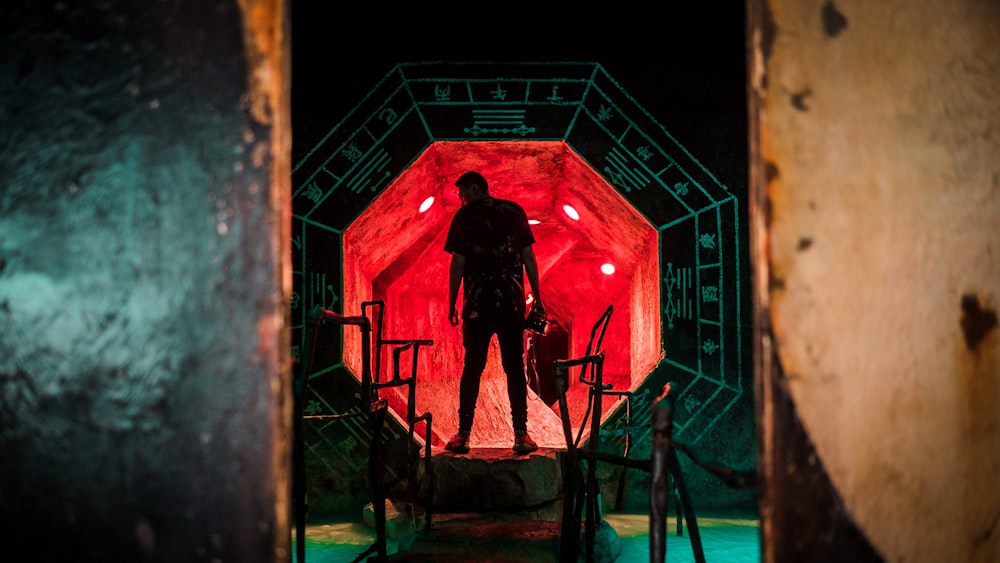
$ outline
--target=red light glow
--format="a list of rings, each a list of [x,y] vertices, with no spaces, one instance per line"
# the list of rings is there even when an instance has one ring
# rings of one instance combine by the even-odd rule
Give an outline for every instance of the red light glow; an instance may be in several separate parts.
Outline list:
[[[385,300],[385,339],[433,339],[433,345],[420,349],[416,413],[433,412],[432,444],[439,448],[457,429],[458,392],[463,353],[460,327],[450,326],[447,313],[449,256],[443,249],[450,219],[462,204],[455,197],[429,198],[467,170],[478,170],[489,180],[492,195],[520,202],[530,217],[546,217],[533,227],[534,244],[546,313],[556,329],[545,339],[535,334],[535,343],[552,358],[575,358],[585,355],[594,325],[609,305],[615,306],[602,345],[608,352],[603,364],[603,382],[616,390],[635,390],[656,366],[662,354],[658,232],[609,184],[562,142],[435,142],[344,230],[342,298],[344,315],[360,315],[362,302],[374,299]],[[512,435],[505,379],[494,340],[483,379],[471,446],[509,448]],[[559,414],[531,390],[528,425],[534,439],[543,447],[566,447]],[[599,211],[600,220],[574,222],[549,220],[551,211],[563,207],[561,201],[585,202],[587,209]],[[360,331],[346,329],[343,333],[343,362],[356,377],[363,370]],[[587,411],[589,386],[573,383],[566,392],[572,427],[579,428]],[[402,388],[385,390],[383,395],[396,413],[408,412],[407,395]],[[600,273],[605,256],[614,256],[617,275],[611,276]],[[382,362],[378,381],[391,379],[391,361]],[[618,401],[605,397],[604,415],[618,406]],[[551,366],[539,362],[539,374],[552,376]],[[412,213],[414,208],[430,205],[425,215]],[[425,426],[420,422],[415,430],[422,437]],[[413,357],[401,357],[405,369]],[[580,217],[569,205],[563,211]]]

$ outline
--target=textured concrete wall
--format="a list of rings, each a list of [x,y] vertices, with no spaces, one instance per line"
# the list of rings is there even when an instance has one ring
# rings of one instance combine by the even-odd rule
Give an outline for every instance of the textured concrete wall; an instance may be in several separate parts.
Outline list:
[[[849,514],[886,561],[999,561],[1000,553],[1000,331],[996,326],[1000,299],[1000,107],[1000,3],[969,0],[912,1],[821,0],[772,0],[750,3],[757,18],[753,23],[751,133],[759,153],[753,237],[759,301],[770,304],[768,323],[780,372],[802,423]],[[765,520],[765,545],[806,528],[771,528]],[[768,408],[765,403],[764,425],[782,425]],[[781,467],[766,473],[780,480]]]
[[[289,198],[288,66],[283,3],[279,0],[178,0],[154,3],[131,1],[96,3],[16,1],[5,6],[0,83],[2,137],[0,211],[0,477],[0,538],[5,560],[60,561],[273,561],[288,558],[288,350],[285,301],[290,292],[289,251],[290,216],[280,205]]]

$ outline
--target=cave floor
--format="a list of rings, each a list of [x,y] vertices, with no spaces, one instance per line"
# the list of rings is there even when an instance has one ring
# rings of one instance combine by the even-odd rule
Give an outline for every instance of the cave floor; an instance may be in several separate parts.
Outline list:
[[[472,561],[485,562],[558,561],[556,538],[546,538],[546,522],[529,523],[530,529],[522,522],[509,522],[503,525],[508,540],[498,547],[481,533],[483,524],[475,519],[453,514],[440,517],[435,523],[439,534],[452,536],[450,540],[437,543],[428,540],[420,549],[410,548],[400,553],[400,540],[389,539],[386,544],[389,561]],[[755,563],[760,561],[759,521],[753,512],[743,509],[713,511],[698,515],[698,529],[706,562]],[[373,544],[376,533],[359,518],[355,521],[343,520],[309,524],[306,528],[306,561],[310,563],[347,563],[353,561]],[[633,513],[608,513],[603,518],[617,533],[620,550],[614,562],[649,562],[649,514]],[[676,535],[676,519],[668,516],[667,553],[665,561],[672,563],[695,562],[690,535],[685,527],[681,536]],[[371,554],[364,561],[377,561]],[[584,560],[582,545],[579,560]]]

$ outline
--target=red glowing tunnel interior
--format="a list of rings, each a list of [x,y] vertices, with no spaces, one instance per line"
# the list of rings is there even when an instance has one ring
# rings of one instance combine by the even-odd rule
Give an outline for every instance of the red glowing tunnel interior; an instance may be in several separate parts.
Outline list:
[[[598,319],[613,306],[602,340],[604,382],[616,390],[635,390],[661,358],[658,232],[631,205],[562,141],[522,141],[486,142],[464,141],[432,143],[345,231],[343,239],[344,278],[343,301],[345,314],[358,314],[364,301],[383,300],[383,338],[434,340],[418,352],[415,414],[432,413],[432,445],[442,445],[457,429],[458,388],[462,364],[461,328],[448,323],[448,254],[442,250],[451,217],[461,205],[453,182],[467,170],[478,170],[488,179],[491,195],[520,202],[532,222],[543,297],[553,329],[545,337],[526,332],[526,371],[529,375],[529,431],[541,447],[566,447],[552,376],[551,361],[585,356]],[[510,447],[513,437],[504,377],[495,338],[482,382],[470,445],[474,447]],[[580,367],[572,368],[567,399],[574,433],[579,432],[587,409],[589,386],[579,382]],[[361,373],[361,343],[358,331],[344,331],[344,362],[356,375]],[[394,412],[404,419],[407,411],[407,387],[401,386],[382,390]],[[392,352],[383,349],[380,382],[392,377]],[[624,399],[606,395],[602,416],[606,416]],[[411,374],[413,357],[401,355],[401,376]]]

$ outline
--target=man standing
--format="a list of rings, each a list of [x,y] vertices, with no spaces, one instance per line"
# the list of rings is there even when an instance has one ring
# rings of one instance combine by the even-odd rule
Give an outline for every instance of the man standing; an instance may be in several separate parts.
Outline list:
[[[505,375],[515,437],[513,449],[517,454],[527,454],[539,448],[527,433],[527,389],[523,359],[523,337],[526,299],[523,280],[526,273],[534,298],[534,306],[543,312],[536,259],[531,246],[535,241],[524,209],[515,202],[490,196],[487,181],[479,172],[471,171],[461,175],[455,183],[463,205],[453,217],[443,249],[452,255],[449,274],[449,321],[454,327],[460,323],[456,306],[459,288],[463,286],[462,328],[464,363],[460,381],[459,418],[458,432],[445,446],[447,450],[458,453],[467,452],[481,380],[492,336],[496,334]]]

